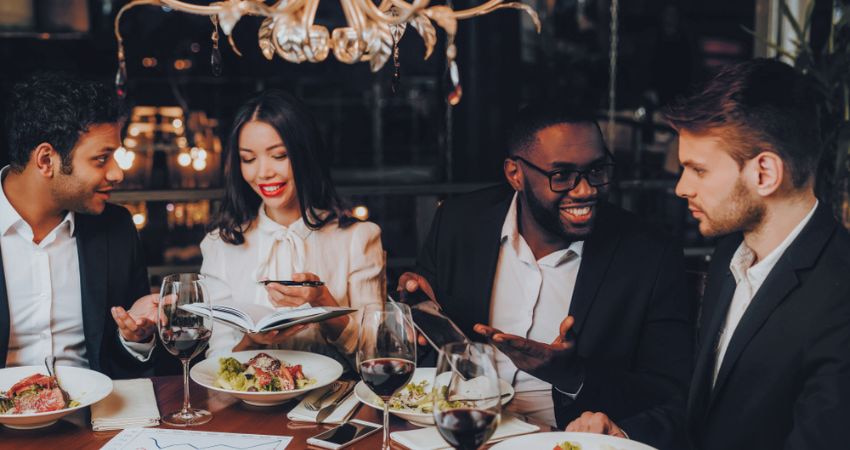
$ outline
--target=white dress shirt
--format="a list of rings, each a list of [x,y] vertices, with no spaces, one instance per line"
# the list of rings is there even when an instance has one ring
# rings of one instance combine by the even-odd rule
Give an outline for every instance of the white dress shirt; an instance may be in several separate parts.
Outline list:
[[[225,243],[215,231],[207,235],[201,243],[203,259],[201,272],[225,281],[233,301],[272,306],[266,288],[256,282],[262,279],[291,279],[292,273],[309,272],[317,274],[340,306],[348,306],[362,309],[366,304],[384,302],[386,297],[385,259],[378,225],[370,222],[358,222],[341,229],[335,220],[316,230],[311,230],[301,219],[286,227],[275,222],[267,216],[261,205],[257,220],[244,235],[245,241],[241,246]],[[351,320],[336,340],[329,342],[323,336],[318,324],[312,324],[291,339],[276,347],[322,353],[340,359],[354,352],[357,343],[360,315],[356,313],[349,316]],[[218,356],[229,352],[242,338],[242,333],[230,327],[217,324],[214,328],[206,357]]]
[[[551,343],[558,335],[561,322],[568,316],[583,249],[583,241],[574,242],[567,248],[536,259],[527,243],[518,230],[517,197],[515,193],[502,227],[501,242],[491,301],[490,324],[505,333],[519,335],[538,342]],[[550,384],[518,369],[508,357],[498,350],[495,355],[499,377],[513,384],[517,396],[508,407],[511,411],[556,425]]]
[[[62,221],[37,244],[33,242],[34,231],[9,202],[4,190],[0,188],[0,243],[9,309],[10,329],[6,366],[42,365],[45,357],[52,354],[57,358],[57,364],[68,365],[88,368],[83,323],[80,271],[76,239],[74,235],[75,217],[73,212],[68,212]],[[129,343],[124,345],[139,360],[148,360],[154,344]],[[0,184],[8,171],[8,166],[0,170]]]
[[[818,205],[817,200],[813,208],[777,247],[761,260],[754,264],[756,254],[750,249],[743,240],[730,261],[730,268],[736,283],[736,287],[717,346],[716,358],[712,382],[712,387],[716,381],[723,359],[736,329],[755,295],[780,258],[810,220]]]

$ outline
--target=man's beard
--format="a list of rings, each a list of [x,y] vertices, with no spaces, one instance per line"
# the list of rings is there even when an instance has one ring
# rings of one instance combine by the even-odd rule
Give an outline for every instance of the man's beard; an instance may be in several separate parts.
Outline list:
[[[754,197],[739,177],[728,201],[723,203],[730,205],[726,208],[718,211],[710,216],[702,209],[705,219],[701,223],[700,231],[707,237],[715,237],[741,231],[746,232],[756,229],[761,223],[765,214],[765,206]],[[703,223],[708,229],[702,228]]]
[[[542,228],[551,234],[569,242],[578,241],[586,239],[589,233],[575,233],[568,230],[562,222],[560,213],[559,202],[552,207],[548,207],[536,197],[533,191],[529,186],[525,186],[524,192],[525,203],[536,223]]]
[[[94,196],[94,188],[90,189],[76,179],[68,175],[66,175],[56,180],[57,182],[51,190],[51,194],[55,202],[64,210],[72,211],[76,213],[87,214],[100,214],[102,210],[94,207],[91,201]]]

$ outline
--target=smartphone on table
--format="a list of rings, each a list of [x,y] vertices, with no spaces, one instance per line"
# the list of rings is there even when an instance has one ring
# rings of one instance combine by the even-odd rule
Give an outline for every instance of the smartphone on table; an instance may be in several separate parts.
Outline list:
[[[382,426],[377,424],[357,419],[352,419],[347,422],[307,439],[307,444],[328,449],[341,449],[356,442],[377,431],[381,430]]]

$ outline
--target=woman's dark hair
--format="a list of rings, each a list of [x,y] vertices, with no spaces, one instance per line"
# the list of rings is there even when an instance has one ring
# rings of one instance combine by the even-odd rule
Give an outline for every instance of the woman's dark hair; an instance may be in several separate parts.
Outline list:
[[[272,126],[283,140],[291,166],[302,218],[309,228],[318,229],[338,218],[340,227],[346,227],[355,221],[347,212],[332,183],[321,137],[315,120],[303,103],[288,93],[278,90],[266,90],[247,101],[237,111],[226,147],[224,175],[225,183],[225,196],[221,208],[209,226],[210,230],[218,229],[219,236],[226,242],[236,245],[244,243],[244,234],[257,216],[262,200],[243,178],[240,167],[239,146],[239,135],[245,123],[252,121],[262,121]]]

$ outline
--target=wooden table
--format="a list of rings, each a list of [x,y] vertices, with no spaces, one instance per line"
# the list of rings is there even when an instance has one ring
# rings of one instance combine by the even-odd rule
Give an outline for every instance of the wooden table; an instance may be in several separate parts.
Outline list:
[[[208,424],[190,428],[194,430],[292,436],[293,440],[286,449],[316,448],[306,444],[306,439],[334,426],[292,422],[286,418],[286,413],[297,404],[297,400],[275,407],[254,407],[226,394],[209,391],[190,380],[192,405],[212,411],[214,417]],[[7,449],[69,450],[76,449],[97,449],[106,444],[118,431],[95,432],[91,430],[90,420],[87,414],[83,417],[69,416],[69,420],[61,420],[53,426],[36,430],[14,430],[0,426],[0,448]],[[161,414],[178,410],[182,405],[182,378],[178,376],[152,378],[159,408]],[[377,432],[347,448],[355,450],[375,450],[381,447],[382,432]],[[380,412],[365,405],[360,405],[354,417],[379,424],[383,421]],[[418,428],[392,415],[390,421],[391,432]],[[391,441],[392,447],[400,450],[406,448]]]

